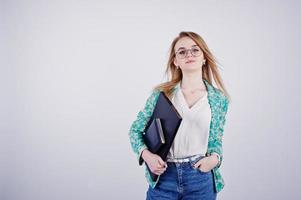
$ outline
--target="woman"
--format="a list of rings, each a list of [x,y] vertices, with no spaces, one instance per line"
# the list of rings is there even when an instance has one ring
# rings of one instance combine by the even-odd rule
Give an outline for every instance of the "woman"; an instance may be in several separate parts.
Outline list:
[[[229,96],[223,84],[219,73],[217,67],[216,61],[205,42],[199,35],[193,32],[182,32],[172,41],[166,72],[171,75],[170,80],[155,87],[146,102],[145,106],[138,114],[129,131],[130,142],[133,150],[136,154],[140,166],[145,162],[149,167],[152,172],[158,175],[158,179],[155,182],[150,176],[150,174],[145,164],[145,175],[149,184],[147,194],[147,199],[212,199],[216,199],[217,193],[223,189],[224,185],[224,181],[220,172],[219,168],[223,159],[222,148],[222,140],[225,122],[225,116],[228,110]],[[167,157],[166,163],[157,155],[150,152],[142,139],[142,134],[146,125],[150,119],[160,92],[164,92],[171,101],[181,116],[182,121]],[[215,88],[212,83],[212,77],[217,85]]]

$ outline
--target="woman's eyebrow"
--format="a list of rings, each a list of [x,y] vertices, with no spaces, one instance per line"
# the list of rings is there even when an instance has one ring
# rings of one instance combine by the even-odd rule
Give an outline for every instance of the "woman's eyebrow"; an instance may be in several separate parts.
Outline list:
[[[181,49],[185,49],[185,47],[180,47],[177,51]],[[190,47],[194,47],[199,45],[193,45]]]

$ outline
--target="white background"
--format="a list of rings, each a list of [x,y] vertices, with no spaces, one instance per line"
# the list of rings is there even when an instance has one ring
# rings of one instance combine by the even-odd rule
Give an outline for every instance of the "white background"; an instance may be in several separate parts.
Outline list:
[[[226,186],[217,196],[223,200],[286,199],[300,199],[300,158],[299,151],[301,127],[299,119],[300,113],[300,81],[301,23],[300,4],[295,1],[143,1],[68,1],[64,0],[50,1],[4,1],[0,3],[0,85],[1,90],[0,119],[0,200],[55,200],[144,199],[148,185],[144,176],[144,167],[139,166],[129,142],[128,131],[138,112],[143,107],[152,87],[163,82],[170,44],[180,31],[194,31],[201,35],[221,64],[221,74],[232,98],[227,116],[223,142],[224,158],[221,170]]]

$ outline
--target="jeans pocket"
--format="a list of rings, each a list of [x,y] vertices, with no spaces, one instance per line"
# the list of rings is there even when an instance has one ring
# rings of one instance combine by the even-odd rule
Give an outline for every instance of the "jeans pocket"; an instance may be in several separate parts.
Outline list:
[[[199,167],[195,169],[199,170],[198,171],[204,174],[206,174],[210,172],[210,169],[208,172],[202,171]]]
[[[206,156],[202,156],[193,161],[191,163],[192,168],[197,169],[193,167],[195,166],[194,165],[199,161],[205,157]]]
[[[191,162],[191,167],[195,170],[196,170],[201,174],[206,174],[210,172],[210,171],[207,172],[203,171],[198,167],[195,168],[194,165],[200,160],[204,158],[205,157],[201,157],[195,160],[196,161]]]

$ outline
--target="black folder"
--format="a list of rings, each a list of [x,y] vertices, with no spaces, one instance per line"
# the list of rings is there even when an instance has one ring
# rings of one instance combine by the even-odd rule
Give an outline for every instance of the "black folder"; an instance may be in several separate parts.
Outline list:
[[[151,151],[153,153],[157,153],[160,147],[164,144],[165,144],[165,139],[161,122],[161,119],[159,118],[154,118],[143,136],[144,141],[149,151]]]
[[[156,152],[153,152],[161,157],[163,161],[166,161],[170,148],[173,142],[177,132],[182,120],[182,118],[172,103],[169,99],[165,94],[165,93],[161,91],[160,93],[156,104],[152,115],[146,126],[145,131],[147,131],[150,126],[153,122],[154,119],[159,118],[160,120],[164,136],[165,142],[165,143],[160,146]],[[147,167],[153,180],[156,181],[158,177],[159,176],[153,173],[152,173],[146,163]]]

